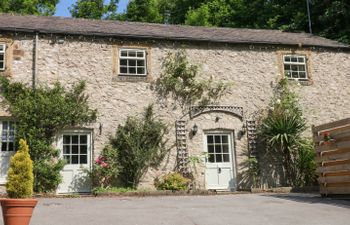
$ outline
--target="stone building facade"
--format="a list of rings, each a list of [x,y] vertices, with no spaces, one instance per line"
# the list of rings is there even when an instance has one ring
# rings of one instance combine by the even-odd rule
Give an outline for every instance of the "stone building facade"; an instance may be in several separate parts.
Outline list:
[[[128,116],[139,116],[147,105],[154,104],[156,115],[169,125],[170,130],[168,143],[173,144],[180,140],[184,144],[183,160],[187,161],[189,156],[200,156],[203,162],[189,168],[195,173],[197,187],[202,189],[233,190],[241,188],[239,176],[248,146],[248,134],[254,134],[254,130],[247,130],[254,120],[256,114],[267,107],[273,94],[273,89],[286,72],[292,72],[290,79],[295,81],[295,91],[299,96],[309,126],[328,122],[350,116],[350,54],[348,46],[332,41],[310,35],[261,30],[205,28],[196,28],[166,25],[156,25],[133,23],[109,22],[27,16],[17,16],[2,14],[0,18],[0,45],[4,46],[5,52],[0,54],[0,69],[1,67],[1,54],[5,57],[4,66],[0,73],[12,80],[32,84],[34,78],[36,85],[51,85],[59,80],[66,87],[85,79],[91,108],[99,110],[97,121],[91,126],[64,131],[58,135],[57,147],[62,149],[66,138],[72,142],[74,136],[79,136],[82,145],[89,143],[86,163],[89,168],[94,159],[108,142],[108,137],[114,134],[118,125],[123,124]],[[234,83],[227,94],[221,98],[218,105],[201,108],[194,107],[189,113],[160,104],[152,87],[152,82],[159,77],[162,71],[162,61],[167,52],[184,48],[191,63],[199,65],[201,79],[212,77],[216,80]],[[150,169],[142,179],[141,187],[153,187],[153,180],[158,176],[172,171],[179,162],[177,160],[182,150],[179,146],[172,148],[167,159],[158,170]],[[77,191],[70,184],[80,167],[76,165],[68,165],[62,173],[65,182],[60,187],[59,193],[82,191],[89,191],[89,187]],[[4,182],[9,149],[5,149],[1,152],[2,160],[1,174]],[[10,116],[4,108],[1,113],[2,121],[11,121]],[[210,157],[202,152],[217,152]],[[139,60],[137,67],[133,64],[135,60]],[[311,136],[311,128],[305,135]],[[6,131],[4,125],[1,129]]]

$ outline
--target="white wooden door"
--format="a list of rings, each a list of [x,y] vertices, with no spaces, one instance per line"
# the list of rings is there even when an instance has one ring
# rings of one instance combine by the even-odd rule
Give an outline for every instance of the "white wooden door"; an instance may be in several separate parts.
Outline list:
[[[231,133],[218,133],[207,133],[205,136],[205,144],[207,153],[205,179],[206,177],[206,188],[216,190],[234,190],[236,185],[235,183],[233,165],[234,160],[233,159],[234,157],[232,149],[233,142]]]
[[[61,156],[66,162],[66,164],[61,172],[62,177],[62,181],[58,188],[57,192],[58,194],[75,193],[86,193],[91,192],[91,181],[89,177],[88,173],[91,169],[91,133],[89,132],[79,131],[81,132],[66,132],[61,134],[58,142],[58,146],[61,151]]]
[[[6,182],[7,174],[11,157],[15,154],[16,147],[15,142],[15,122],[11,121],[2,121],[0,124],[1,141],[0,143],[1,147],[0,156],[0,184],[5,184]]]

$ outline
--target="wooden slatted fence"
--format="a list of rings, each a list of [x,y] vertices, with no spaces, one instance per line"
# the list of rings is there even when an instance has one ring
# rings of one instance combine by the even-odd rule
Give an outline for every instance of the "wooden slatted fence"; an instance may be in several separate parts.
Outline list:
[[[313,126],[313,138],[317,155],[316,159],[317,167],[316,171],[319,177],[318,181],[320,185],[320,193],[323,195],[350,195],[350,118],[349,118],[317,126]]]

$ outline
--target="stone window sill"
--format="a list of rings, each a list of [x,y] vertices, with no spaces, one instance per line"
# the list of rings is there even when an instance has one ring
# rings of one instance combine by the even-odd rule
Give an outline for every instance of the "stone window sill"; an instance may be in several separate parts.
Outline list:
[[[148,75],[144,76],[128,75],[120,75],[113,77],[112,81],[127,82],[148,82],[149,80],[149,79]]]

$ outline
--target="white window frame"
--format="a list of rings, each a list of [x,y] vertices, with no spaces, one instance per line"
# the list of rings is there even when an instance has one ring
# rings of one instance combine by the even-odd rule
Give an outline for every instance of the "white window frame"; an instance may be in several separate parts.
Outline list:
[[[283,69],[285,77],[290,80],[302,81],[306,81],[309,80],[307,64],[307,59],[305,55],[297,55],[290,54],[286,55],[283,55]],[[305,70],[306,71],[299,71],[299,69],[295,71],[291,69],[290,70],[293,74],[293,72],[297,72],[298,74],[298,78],[292,77],[294,75],[287,76],[287,71],[286,73],[285,66],[289,64],[292,69],[292,66],[304,66]],[[287,62],[285,58],[290,57],[290,59],[294,57],[295,59],[295,57],[297,58],[297,62],[292,62],[292,60],[289,61],[291,62]],[[301,78],[299,74],[300,73],[305,73],[305,78]],[[299,62],[299,59],[303,59],[303,62]]]
[[[91,159],[91,139],[91,133],[89,132],[77,130],[78,131],[66,131],[62,132],[61,137],[60,144],[62,149],[61,150],[62,159],[65,160],[65,156],[69,156],[70,160],[66,165],[71,166],[90,165]],[[80,136],[83,136],[81,135],[86,135],[87,139],[85,144],[81,144],[80,141]],[[81,146],[82,145],[86,145],[87,149],[85,150],[87,150],[86,154],[81,154],[80,150]],[[73,144],[72,141],[72,136],[78,136],[78,144]],[[66,154],[64,151],[64,147],[65,145],[70,146],[70,153]],[[86,156],[86,163],[80,163],[80,156],[84,156],[82,155]],[[70,143],[64,143],[64,136],[70,136]],[[72,153],[72,146],[78,146],[78,153]],[[72,157],[73,155],[78,157],[78,163],[72,163]]]
[[[119,64],[118,68],[119,72],[119,75],[126,76],[147,76],[147,53],[145,49],[131,48],[121,48],[123,49],[119,49]],[[130,68],[128,64],[126,67],[121,65],[121,60],[127,60],[127,65],[129,62],[129,60],[136,60],[136,65],[135,67],[136,73],[129,73],[129,68]],[[124,51],[128,51],[127,52],[131,51],[135,51],[136,52],[136,56],[122,56],[122,52]],[[138,66],[137,64],[137,60],[142,60],[144,61],[144,65],[142,66]],[[138,73],[137,69],[139,68],[144,68],[144,73]],[[122,73],[121,71],[121,67],[127,68],[127,72],[126,73]],[[143,57],[138,57],[137,54],[138,52],[142,52],[143,53]]]
[[[2,46],[2,50],[0,50],[0,55],[3,55],[3,65],[4,66],[0,67],[0,71],[4,71],[6,67],[6,44],[4,43],[0,43],[0,46]]]
[[[1,123],[0,130],[0,136],[1,134],[0,143],[0,151],[3,152],[15,152],[16,150],[16,123],[14,121],[8,120],[1,120],[0,123]],[[10,123],[13,123],[14,128],[13,131],[13,141],[10,141],[9,139],[10,135],[8,133],[6,136],[6,141],[7,145],[6,147],[6,151],[2,151],[3,139],[2,140],[3,136],[4,127],[3,129],[4,122],[8,123],[8,127],[6,131],[6,132],[10,132]],[[9,148],[9,143],[12,142],[13,144],[13,146],[11,150]]]

